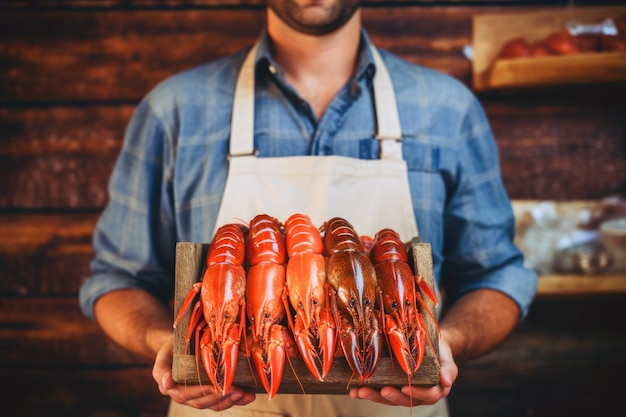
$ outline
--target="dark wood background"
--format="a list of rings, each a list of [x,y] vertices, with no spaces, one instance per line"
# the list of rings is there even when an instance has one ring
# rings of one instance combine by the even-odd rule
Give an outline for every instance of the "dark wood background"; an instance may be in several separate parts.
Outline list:
[[[77,305],[77,289],[88,272],[92,252],[90,242],[94,224],[107,199],[107,181],[120,148],[124,129],[136,104],[156,83],[173,73],[230,53],[252,42],[264,22],[264,8],[261,0],[92,0],[4,1],[0,4],[0,378],[0,416],[163,416],[167,405],[151,377],[151,364],[122,350],[104,337],[96,325],[83,317]],[[450,399],[452,416],[576,416],[624,414],[626,332],[624,295],[537,299],[528,318],[506,342],[489,355],[463,365]],[[499,145],[505,184],[513,199],[593,199],[615,194],[626,196],[626,83],[480,93]],[[406,1],[364,1],[364,23],[376,44],[418,64],[444,71],[471,85],[471,63],[463,56],[462,48],[471,41],[471,16],[481,13],[521,11],[572,4],[568,1]],[[576,1],[576,5],[626,4],[624,1]]]

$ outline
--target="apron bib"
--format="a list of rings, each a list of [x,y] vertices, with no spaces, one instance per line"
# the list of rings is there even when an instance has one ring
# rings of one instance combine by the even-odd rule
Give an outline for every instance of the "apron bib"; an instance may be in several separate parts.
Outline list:
[[[372,48],[377,70],[373,83],[378,132],[381,147],[380,160],[364,160],[339,156],[301,156],[270,158],[257,158],[254,153],[254,64],[256,53],[256,45],[249,53],[240,71],[236,85],[231,126],[229,172],[223,197],[214,230],[227,223],[249,221],[259,214],[268,214],[283,222],[295,212],[309,215],[317,227],[333,217],[342,217],[349,221],[360,235],[374,236],[380,229],[388,227],[397,231],[405,243],[419,235],[412,208],[406,163],[402,157],[402,137],[394,91],[389,74],[377,50]],[[255,417],[302,416],[313,417],[388,417],[392,415],[411,415],[408,408],[382,405],[365,400],[352,399],[347,395],[279,394],[269,402],[266,394],[257,394],[257,399],[248,406],[231,408],[220,413],[209,410],[198,410],[171,402],[169,417],[215,416],[234,417],[238,416]],[[447,402],[443,400],[432,406],[416,406],[411,412],[414,417],[447,416]]]

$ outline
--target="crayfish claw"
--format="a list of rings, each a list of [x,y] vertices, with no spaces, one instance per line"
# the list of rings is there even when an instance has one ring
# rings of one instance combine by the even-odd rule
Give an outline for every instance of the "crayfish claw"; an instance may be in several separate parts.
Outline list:
[[[360,341],[358,335],[352,330],[342,332],[341,339],[343,352],[348,364],[360,383],[362,383],[371,377],[378,365],[382,352],[380,348],[382,343],[378,332],[374,331]]]
[[[278,391],[281,381],[286,357],[289,346],[293,345],[293,340],[287,328],[281,325],[272,325],[270,332],[269,340],[264,342],[262,341],[253,346],[252,357],[260,380],[264,388],[268,394],[268,399],[272,399]]]
[[[358,345],[358,339],[354,331],[351,330],[342,332],[341,339],[341,344],[344,356],[354,374],[358,379],[360,383],[365,380],[363,363]]]
[[[320,326],[318,331],[320,336],[319,345],[319,350],[322,352],[323,364],[322,378],[326,377],[330,370],[333,360],[335,354],[336,344],[336,331],[333,321],[331,326],[324,324]]]
[[[410,340],[405,337],[405,334],[396,327],[389,331],[388,335],[392,351],[400,366],[407,375],[411,376],[418,370],[421,365],[424,355],[425,332],[416,328],[415,332],[416,334],[411,338],[415,340]]]
[[[326,314],[325,320],[321,323],[315,329],[307,328],[303,320],[301,315],[297,315],[295,325],[294,338],[301,356],[306,366],[316,379],[322,382],[330,370],[334,357],[336,346],[336,332],[334,322],[330,314]]]
[[[325,375],[324,370],[322,369],[322,359],[321,361],[317,350],[313,345],[306,330],[303,330],[295,332],[294,337],[302,358],[306,366],[316,379],[322,382]]]

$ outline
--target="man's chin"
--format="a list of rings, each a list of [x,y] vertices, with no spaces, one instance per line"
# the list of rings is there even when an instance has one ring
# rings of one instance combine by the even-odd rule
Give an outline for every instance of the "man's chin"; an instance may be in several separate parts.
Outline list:
[[[269,5],[276,15],[288,25],[299,32],[310,35],[321,36],[333,33],[343,26],[346,22],[350,20],[358,8],[359,2],[354,2],[334,3],[330,5],[321,4],[314,2],[311,4],[300,6],[290,2],[278,3],[269,1]]]

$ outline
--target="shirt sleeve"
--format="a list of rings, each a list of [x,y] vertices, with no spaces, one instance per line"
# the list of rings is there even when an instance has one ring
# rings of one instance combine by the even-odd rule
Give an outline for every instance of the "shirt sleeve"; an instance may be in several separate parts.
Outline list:
[[[109,184],[109,201],[97,223],[93,238],[94,259],[91,264],[91,275],[82,284],[79,293],[80,308],[88,318],[94,319],[93,307],[98,298],[107,293],[122,289],[137,288],[147,290],[165,303],[172,297],[176,233],[173,218],[171,175],[173,147],[171,139],[150,107],[145,99],[136,109],[126,131],[123,147],[115,165]]]
[[[496,144],[484,111],[478,100],[474,97],[462,123],[459,150],[458,174],[454,190],[446,207],[444,215],[444,240],[442,274],[445,278],[444,287],[449,301],[453,302],[464,294],[475,289],[488,288],[497,290],[511,297],[520,308],[520,320],[524,319],[536,292],[538,282],[536,273],[524,266],[523,253],[514,245],[515,221],[510,200],[502,182]]]

